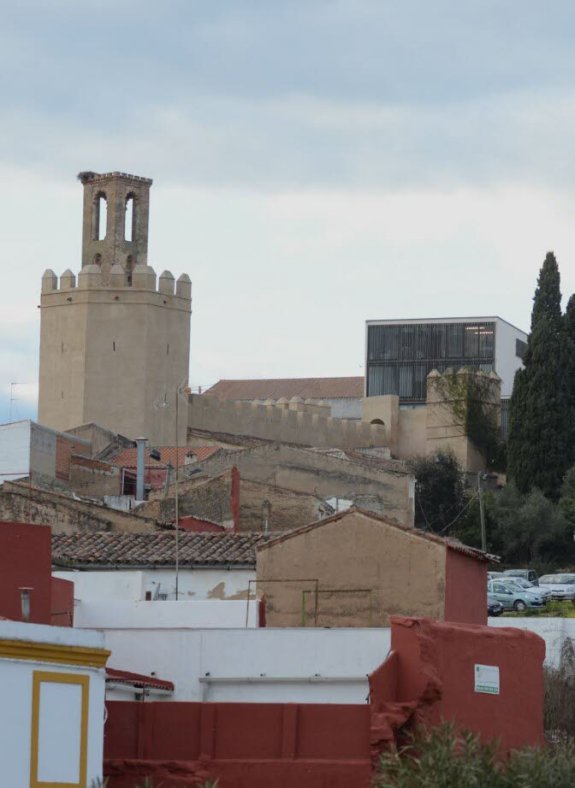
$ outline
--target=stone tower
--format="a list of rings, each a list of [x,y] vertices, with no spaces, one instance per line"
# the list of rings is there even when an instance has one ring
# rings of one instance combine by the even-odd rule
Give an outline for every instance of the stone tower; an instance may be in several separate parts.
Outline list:
[[[39,397],[39,422],[62,431],[91,421],[128,437],[146,436],[155,444],[173,444],[176,438],[175,391],[187,381],[189,358],[191,300],[191,281],[185,273],[176,282],[170,271],[163,271],[157,284],[155,271],[147,265],[149,193],[153,180],[117,172],[105,174],[82,172],[79,176],[84,190],[82,264],[78,279],[68,268],[58,280],[53,270],[47,270],[42,277]],[[178,442],[185,442],[186,425],[183,417],[178,427]]]

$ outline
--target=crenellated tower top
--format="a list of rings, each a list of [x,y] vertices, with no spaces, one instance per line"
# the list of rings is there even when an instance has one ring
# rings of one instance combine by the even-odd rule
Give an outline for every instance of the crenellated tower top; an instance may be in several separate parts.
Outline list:
[[[136,265],[147,265],[149,209],[149,196],[152,179],[116,172],[101,174],[90,171],[84,171],[77,175],[84,187],[83,218],[82,266],[97,265],[101,268],[104,284],[109,284],[112,266],[121,265],[125,273],[125,285],[132,285],[132,272]]]

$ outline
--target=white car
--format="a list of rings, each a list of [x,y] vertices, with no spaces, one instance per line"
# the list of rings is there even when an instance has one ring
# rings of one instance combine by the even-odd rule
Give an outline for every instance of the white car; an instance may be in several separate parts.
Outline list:
[[[575,600],[575,574],[552,574],[539,577],[539,588],[550,591],[552,599],[560,599]]]

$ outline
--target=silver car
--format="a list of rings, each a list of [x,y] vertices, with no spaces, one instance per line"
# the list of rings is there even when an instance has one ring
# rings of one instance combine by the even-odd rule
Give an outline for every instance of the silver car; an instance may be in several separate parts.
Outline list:
[[[548,589],[535,586],[527,580],[521,577],[514,577],[504,576],[498,579],[506,584],[519,589],[523,589],[525,593],[532,594],[542,598],[546,603],[551,597],[551,593]]]
[[[539,578],[539,588],[550,591],[552,599],[560,599],[575,600],[575,574],[564,574],[555,574],[545,575]]]
[[[527,593],[519,587],[514,587],[508,583],[502,582],[498,580],[488,580],[487,587],[488,594],[493,594],[506,610],[524,611],[528,608],[544,609],[545,603],[542,597],[538,597],[531,593]]]

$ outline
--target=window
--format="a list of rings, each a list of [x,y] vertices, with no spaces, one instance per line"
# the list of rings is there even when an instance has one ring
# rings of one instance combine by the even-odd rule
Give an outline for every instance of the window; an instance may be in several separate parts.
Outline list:
[[[134,238],[135,214],[135,202],[134,195],[130,193],[126,196],[125,211],[124,239],[129,242],[132,242]]]
[[[92,236],[93,240],[103,240],[106,238],[107,228],[107,199],[104,192],[100,192],[95,196],[92,208]]]

